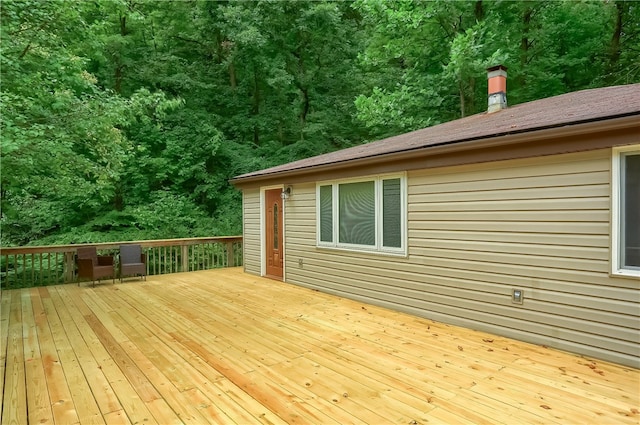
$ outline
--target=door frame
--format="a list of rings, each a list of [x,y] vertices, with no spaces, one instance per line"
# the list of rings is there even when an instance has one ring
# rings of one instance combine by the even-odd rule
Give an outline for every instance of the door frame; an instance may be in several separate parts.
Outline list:
[[[266,276],[266,212],[266,191],[277,189],[284,190],[284,185],[279,185],[264,186],[260,188],[260,264],[260,272],[261,276]],[[283,275],[282,282],[286,281],[286,205],[286,201],[283,200],[282,205],[282,214],[283,218],[282,233],[283,231],[282,240]]]

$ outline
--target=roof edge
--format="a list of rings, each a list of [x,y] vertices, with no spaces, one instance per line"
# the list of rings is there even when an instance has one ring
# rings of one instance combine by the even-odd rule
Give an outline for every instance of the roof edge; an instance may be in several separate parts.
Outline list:
[[[497,147],[555,137],[563,137],[579,135],[597,130],[598,132],[620,130],[640,125],[637,119],[640,111],[637,112],[568,124],[543,127],[497,134],[453,141],[424,147],[406,149],[388,153],[367,156],[343,161],[324,164],[307,166],[288,170],[230,179],[230,183],[237,187],[256,182],[295,175],[303,175],[323,171],[329,169],[340,169],[365,163],[374,163],[391,160],[400,160],[404,156],[413,156],[417,152],[428,152],[434,154],[440,154],[473,149],[479,149]]]

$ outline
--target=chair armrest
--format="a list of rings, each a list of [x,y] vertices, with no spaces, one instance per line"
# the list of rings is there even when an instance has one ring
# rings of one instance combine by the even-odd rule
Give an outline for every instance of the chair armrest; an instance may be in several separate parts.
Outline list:
[[[98,261],[98,265],[112,265],[114,264],[114,260],[113,256],[99,256],[97,257]]]
[[[147,258],[146,254],[142,253],[144,254],[141,254],[141,262],[145,264],[145,266],[147,262]]]

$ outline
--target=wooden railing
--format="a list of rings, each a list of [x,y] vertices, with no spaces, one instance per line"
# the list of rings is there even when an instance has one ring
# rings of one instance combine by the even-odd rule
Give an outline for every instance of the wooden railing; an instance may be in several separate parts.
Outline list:
[[[0,286],[4,289],[51,285],[76,281],[76,268],[75,259],[78,247],[97,246],[98,255],[114,255],[116,263],[118,259],[119,246],[126,244],[140,244],[147,257],[147,274],[152,275],[201,270],[242,265],[242,237],[238,236],[220,237],[177,239],[136,241],[49,246],[0,247]]]

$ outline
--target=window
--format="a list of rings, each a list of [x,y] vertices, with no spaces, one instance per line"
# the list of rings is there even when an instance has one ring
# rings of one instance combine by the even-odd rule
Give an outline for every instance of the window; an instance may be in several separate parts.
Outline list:
[[[406,228],[405,209],[406,192],[404,176],[394,175],[366,179],[320,183],[317,187],[318,246],[404,254],[406,250],[405,237]]]
[[[613,228],[612,251],[612,272],[615,274],[640,277],[640,146],[622,148],[614,151],[613,160],[613,176],[612,217]]]

